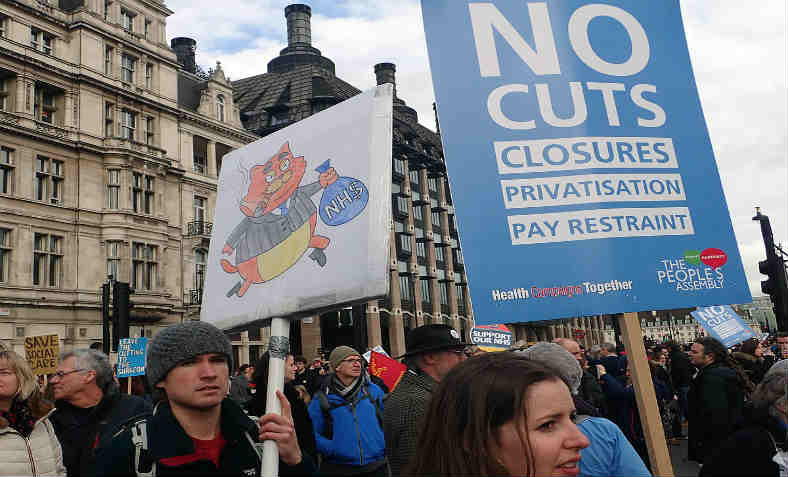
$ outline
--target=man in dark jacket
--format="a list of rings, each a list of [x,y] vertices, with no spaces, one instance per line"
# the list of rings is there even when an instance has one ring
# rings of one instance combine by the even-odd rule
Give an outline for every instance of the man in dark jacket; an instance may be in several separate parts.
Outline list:
[[[95,449],[101,445],[107,444],[115,431],[126,421],[135,416],[144,414],[150,411],[150,407],[142,398],[120,394],[113,378],[113,373],[107,356],[99,351],[90,349],[77,349],[62,354],[56,372],[48,382],[53,388],[56,401],[56,409],[50,418],[63,451],[64,464],[69,476],[84,476],[92,473],[95,460]]]
[[[165,400],[157,405],[152,415],[125,427],[108,446],[99,450],[97,457],[96,474],[104,476],[167,475],[191,475],[259,476],[261,467],[261,459],[255,442],[271,439],[277,442],[280,461],[280,475],[311,475],[315,468],[308,456],[303,455],[298,445],[287,399],[279,392],[283,415],[269,414],[260,418],[260,427],[247,417],[236,403],[226,397],[232,360],[232,347],[226,336],[214,326],[204,322],[187,322],[167,327],[152,340],[147,353],[146,373],[151,383],[165,395]]]
[[[416,454],[418,437],[424,426],[424,419],[433,391],[450,370],[465,359],[464,349],[467,345],[462,341],[458,332],[449,326],[441,324],[432,324],[415,328],[408,334],[405,355],[408,369],[397,386],[387,399],[384,414],[384,433],[386,441],[386,450],[391,466],[392,477],[398,477],[402,475],[412,457]]]
[[[577,361],[583,371],[580,387],[578,393],[581,399],[593,406],[598,414],[603,415],[607,413],[604,393],[599,385],[598,378],[593,375],[584,369],[584,354],[578,342],[567,338],[558,338],[552,341],[560,345],[570,353]]]
[[[669,366],[671,381],[675,392],[677,396],[681,419],[687,419],[688,415],[688,395],[694,369],[687,354],[682,349],[680,345],[675,342],[670,342],[668,346],[669,352]]]
[[[726,365],[727,350],[722,343],[710,337],[701,337],[692,344],[690,355],[691,363],[700,370],[691,383],[688,399],[689,409],[689,441],[688,458],[703,464],[706,457],[732,434],[736,422],[741,418],[744,401],[744,393],[735,371]]]

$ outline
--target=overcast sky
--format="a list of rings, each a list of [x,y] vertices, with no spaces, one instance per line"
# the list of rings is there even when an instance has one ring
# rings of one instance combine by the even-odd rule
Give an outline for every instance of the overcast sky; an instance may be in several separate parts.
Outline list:
[[[745,3],[739,0],[682,0],[682,7],[692,61],[734,228],[753,296],[761,295],[757,262],[764,258],[765,253],[758,223],[751,220],[756,205],[771,217],[775,240],[788,249],[788,91],[786,63],[786,0],[766,0]],[[363,90],[375,85],[373,65],[380,62],[396,63],[398,95],[419,112],[420,123],[435,129],[432,107],[434,97],[418,0],[314,0],[306,3],[312,7],[312,44],[335,62],[337,76]],[[219,59],[226,74],[235,79],[266,73],[266,64],[287,45],[284,7],[295,2],[275,0],[166,0],[166,5],[175,12],[168,20],[168,38],[187,36],[197,40],[197,63],[210,67]]]

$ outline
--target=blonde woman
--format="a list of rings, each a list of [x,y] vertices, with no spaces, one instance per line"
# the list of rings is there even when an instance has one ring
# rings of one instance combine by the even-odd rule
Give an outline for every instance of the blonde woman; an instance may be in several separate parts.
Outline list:
[[[0,476],[12,476],[33,475],[37,476],[66,475],[66,470],[63,464],[61,448],[48,417],[54,405],[44,400],[36,379],[26,361],[15,352],[4,350],[0,352],[0,464]]]

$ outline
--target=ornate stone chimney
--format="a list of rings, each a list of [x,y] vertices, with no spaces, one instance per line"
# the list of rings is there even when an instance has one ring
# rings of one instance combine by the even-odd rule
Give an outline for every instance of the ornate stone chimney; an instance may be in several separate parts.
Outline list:
[[[308,5],[300,4],[291,4],[285,8],[285,16],[287,21],[288,43],[288,47],[301,46],[311,46],[311,9]]]
[[[179,37],[171,39],[171,48],[175,51],[178,62],[185,70],[191,73],[196,73],[196,59],[195,55],[196,49],[196,40],[186,37]]]
[[[396,97],[396,81],[395,77],[396,67],[393,63],[379,63],[374,66],[374,70],[376,77],[377,85],[381,85],[387,83],[391,83],[394,87],[394,97]]]

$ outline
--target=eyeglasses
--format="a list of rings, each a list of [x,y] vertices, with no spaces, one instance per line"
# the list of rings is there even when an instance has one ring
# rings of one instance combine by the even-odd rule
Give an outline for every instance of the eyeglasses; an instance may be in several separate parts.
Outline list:
[[[68,372],[59,371],[55,373],[51,376],[50,380],[55,378],[62,379],[64,376],[72,374],[77,372],[86,371],[86,369],[73,369],[75,370],[67,371]]]

